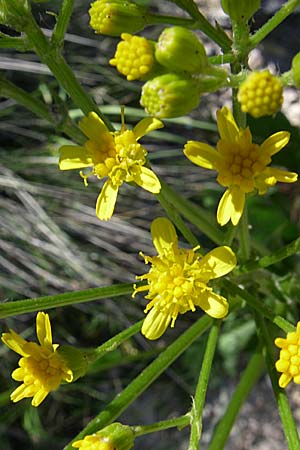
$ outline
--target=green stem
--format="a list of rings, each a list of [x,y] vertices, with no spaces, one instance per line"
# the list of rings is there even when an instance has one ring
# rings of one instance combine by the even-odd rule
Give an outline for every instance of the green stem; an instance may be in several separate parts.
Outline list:
[[[215,320],[211,328],[204,356],[196,390],[193,404],[191,412],[191,429],[189,446],[188,450],[199,450],[199,444],[202,432],[202,418],[206,395],[213,360],[217,343],[221,321]]]
[[[251,307],[280,328],[285,332],[291,332],[295,331],[294,325],[289,322],[285,319],[278,315],[274,314],[273,310],[268,307],[264,305],[264,303],[253,296],[247,291],[241,288],[226,278],[222,280],[222,285],[230,294],[238,297],[243,300]]]
[[[55,27],[52,34],[51,40],[51,44],[58,49],[63,47],[65,34],[70,21],[71,16],[73,9],[74,4],[74,0],[64,0],[61,7],[57,20]]]
[[[242,406],[256,382],[262,373],[264,368],[264,361],[260,350],[257,347],[242,375],[235,391],[222,418],[216,427],[211,441],[209,446],[209,450],[221,450],[225,447],[228,437],[240,410]]]
[[[211,64],[218,65],[222,65],[228,63],[232,63],[234,62],[236,58],[232,53],[228,53],[228,54],[214,56],[208,57],[208,59]]]
[[[250,246],[249,226],[248,223],[248,212],[247,205],[245,204],[243,213],[239,225],[238,223],[239,231],[239,241],[240,245],[239,249],[240,257],[242,263],[248,260],[249,260],[251,251]]]
[[[217,226],[215,222],[215,218],[206,211],[184,198],[174,191],[164,182],[160,178],[161,186],[162,186],[161,193],[164,198],[178,210],[181,214],[214,242],[218,244],[222,244],[224,238],[224,234]]]
[[[103,299],[121,296],[131,294],[133,291],[132,283],[127,283],[125,284],[119,284],[106,287],[95,288],[74,292],[65,293],[51,296],[45,296],[31,299],[27,299],[2,303],[0,305],[0,319],[25,313],[32,312],[41,311],[53,308],[71,305]]]
[[[0,76],[0,94],[1,96],[14,99],[17,103],[23,106],[38,116],[47,121],[57,130],[61,131],[67,135],[73,140],[82,145],[86,140],[86,139],[80,130],[76,126],[72,124],[71,120],[68,116],[64,117],[63,122],[57,124],[54,119],[46,105],[39,100],[34,97],[31,93],[28,93],[24,90],[18,87],[9,81],[4,79]]]
[[[85,115],[94,110],[104,122],[109,130],[113,131],[113,126],[105,116],[101,112],[91,97],[84,90],[76,78],[73,72],[64,59],[59,50],[52,46],[44,35],[32,16],[31,16],[24,30],[30,42],[33,46],[37,54],[43,63],[47,65],[60,84],[70,96],[76,105],[82,110]]]
[[[141,436],[147,434],[171,428],[175,428],[181,429],[190,424],[190,419],[189,415],[184,415],[179,417],[161,421],[154,423],[150,425],[142,426],[132,426],[131,428],[133,432],[135,437]]]
[[[87,353],[89,359],[89,363],[93,363],[103,357],[106,353],[111,352],[115,350],[125,341],[140,331],[143,321],[143,319],[125,330],[119,333],[112,338],[108,340],[103,344],[94,349]]]
[[[178,26],[181,26],[193,29],[197,29],[201,31],[209,37],[215,42],[222,48],[224,52],[229,52],[231,49],[231,41],[227,34],[221,29],[218,29],[212,26],[208,20],[199,12],[197,15],[197,20],[176,17],[164,15],[153,15],[151,14],[147,15],[147,21],[149,25],[162,24],[170,24]]]
[[[282,22],[288,17],[299,4],[299,0],[289,0],[276,12],[274,16],[270,19],[257,31],[251,36],[249,41],[252,49],[254,48],[269,34]]]
[[[265,256],[261,258],[257,261],[252,261],[240,267],[235,271],[237,275],[254,271],[270,266],[279,262],[295,254],[300,253],[300,238],[296,239],[284,247],[278,250],[271,255]]]
[[[206,315],[200,319],[178,338],[151,363],[121,392],[116,396],[108,406],[85,427],[73,440],[81,439],[86,435],[93,433],[114,421],[129,405],[157,379],[196,339],[211,325],[213,319]],[[73,450],[72,443],[69,443],[64,450]]]
[[[288,445],[288,450],[298,450],[300,447],[300,442],[296,426],[285,390],[280,388],[278,384],[278,375],[275,370],[275,366],[274,347],[270,337],[268,328],[265,322],[261,316],[258,313],[256,319],[258,332],[262,343],[265,347],[266,352],[265,357],[267,366],[279,412],[284,432]]]

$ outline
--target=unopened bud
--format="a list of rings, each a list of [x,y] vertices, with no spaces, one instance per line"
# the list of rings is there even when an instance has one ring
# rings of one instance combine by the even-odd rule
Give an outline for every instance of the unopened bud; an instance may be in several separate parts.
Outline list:
[[[168,118],[181,116],[188,113],[198,106],[200,99],[200,93],[197,81],[191,77],[172,73],[168,73],[154,78],[144,84],[140,101],[141,104],[149,115],[162,118]]]
[[[292,61],[291,69],[291,73],[293,80],[294,84],[296,87],[300,87],[300,52],[298,52],[294,57]]]
[[[203,71],[208,64],[208,60],[206,54],[204,46],[193,32],[183,27],[176,26],[174,27],[166,28],[159,37],[155,53],[155,56],[158,62],[164,66],[170,71],[180,72],[185,71],[191,73],[199,73]]]
[[[91,435],[87,435],[84,439],[77,441],[72,444],[73,447],[83,450],[131,450],[133,446],[134,442],[134,436],[133,432],[130,427],[117,422],[109,425],[96,433]]]
[[[88,355],[85,351],[78,349],[75,347],[66,345],[58,346],[57,352],[63,359],[68,367],[72,370],[73,374],[73,381],[74,381],[81,377],[85,375],[88,369],[89,362]]]
[[[261,6],[261,0],[221,0],[221,5],[225,13],[228,14],[233,22],[247,22]]]
[[[89,10],[90,18],[90,26],[94,29],[96,33],[114,36],[119,36],[123,33],[135,33],[144,29],[146,25],[146,8],[145,8],[127,0],[96,0],[91,6]]]

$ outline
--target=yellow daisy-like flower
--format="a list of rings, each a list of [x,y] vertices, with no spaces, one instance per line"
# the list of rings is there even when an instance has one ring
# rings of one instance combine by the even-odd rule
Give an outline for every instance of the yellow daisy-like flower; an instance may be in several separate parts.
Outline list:
[[[153,118],[144,118],[131,130],[127,130],[122,117],[122,126],[120,131],[114,132],[109,132],[105,124],[94,111],[80,121],[79,126],[88,139],[84,146],[65,145],[60,148],[60,153],[59,166],[60,170],[67,170],[91,167],[92,169],[88,174],[80,173],[87,185],[87,178],[92,175],[101,178],[108,177],[108,179],[104,184],[96,204],[96,214],[100,220],[106,220],[110,219],[113,213],[119,188],[125,182],[134,182],[146,190],[155,194],[159,193],[161,186],[159,180],[152,170],[145,167],[147,151],[138,141],[144,135],[163,126],[160,120]]]
[[[92,434],[94,435],[89,435],[85,437],[81,440],[79,440],[71,444],[75,448],[77,448],[83,450],[115,450],[113,443],[107,438],[99,436],[98,434]]]
[[[236,266],[236,257],[232,250],[226,246],[217,247],[204,256],[196,253],[197,248],[191,249],[178,248],[178,240],[175,229],[171,222],[165,218],[157,218],[152,222],[151,231],[153,242],[159,255],[150,257],[142,254],[146,264],[151,263],[149,273],[137,277],[138,280],[147,280],[147,285],[138,287],[134,284],[134,297],[138,292],[149,291],[145,298],[150,300],[144,312],[150,311],[144,321],[141,332],[149,339],[153,340],[159,338],[165,331],[170,323],[174,327],[177,316],[190,310],[195,311],[197,305],[210,316],[216,318],[223,318],[228,313],[228,303],[226,299],[212,290],[208,285],[209,281],[227,274]]]
[[[256,190],[261,195],[265,194],[269,187],[274,186],[277,182],[294,183],[299,175],[295,173],[267,166],[271,163],[271,156],[280,151],[289,141],[290,133],[285,131],[278,132],[270,136],[260,145],[253,143],[250,129],[239,128],[235,121],[231,111],[224,106],[217,114],[218,129],[221,137],[217,144],[217,150],[207,144],[195,141],[188,141],[184,148],[185,155],[195,164],[218,172],[217,181],[223,186],[228,188],[223,195],[219,203],[217,214],[218,223],[223,226],[231,220],[233,225],[237,225],[242,215],[244,207],[246,194]]]
[[[52,344],[52,339],[51,326],[48,314],[39,311],[36,318],[36,331],[39,344],[32,342],[28,342],[12,330],[7,333],[2,333],[2,341],[11,349],[22,356],[19,362],[20,367],[13,371],[12,378],[17,381],[23,382],[11,395],[11,401],[17,402],[24,398],[33,397],[31,404],[36,407],[40,405],[50,391],[56,390],[63,381],[72,382],[73,378],[73,373],[64,360],[57,352],[58,344]]]
[[[296,331],[287,333],[286,339],[282,338],[275,338],[275,345],[281,349],[280,352],[279,359],[275,365],[277,371],[281,373],[279,380],[279,387],[284,388],[289,384],[292,379],[296,384],[300,384],[300,322],[297,323]]]

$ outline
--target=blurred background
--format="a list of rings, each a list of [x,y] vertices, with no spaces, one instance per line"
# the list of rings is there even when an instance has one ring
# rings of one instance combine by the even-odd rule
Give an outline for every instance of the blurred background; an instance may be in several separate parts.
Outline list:
[[[65,136],[12,100],[0,97],[1,166],[0,171],[0,297],[3,302],[125,282],[134,282],[135,276],[146,271],[138,251],[151,255],[154,251],[149,231],[151,220],[165,213],[152,195],[143,190],[123,184],[114,215],[110,222],[100,222],[95,215],[95,204],[101,185],[99,181],[90,179],[87,189],[77,172],[59,172],[58,167],[58,147],[69,140]],[[38,409],[31,407],[29,399],[13,405],[8,396],[17,385],[9,376],[17,364],[18,356],[1,345],[0,441],[2,450],[28,449],[59,450],[151,361],[155,355],[199,317],[201,311],[180,316],[175,329],[169,331],[157,342],[148,342],[139,334],[94,365],[87,376],[52,393]],[[215,113],[217,108],[230,103],[231,93],[227,90],[203,96],[199,108],[188,117],[165,121],[165,128],[147,136],[143,141],[155,172],[180,193],[214,213],[221,191],[211,172],[202,170],[183,157],[182,147],[189,138],[214,144],[217,140]],[[120,126],[120,104],[125,105],[126,124],[133,125],[144,116],[139,104],[141,82],[127,82],[109,63],[119,39],[95,34],[88,24],[89,1],[77,0],[65,41],[64,56],[85,88],[116,127]],[[110,299],[49,310],[55,342],[82,346],[97,346],[143,317],[144,301],[140,295],[133,300],[129,297]],[[246,308],[225,321],[209,388],[203,427],[203,449],[207,448],[214,426],[222,415],[253,347],[255,326]],[[132,425],[145,424],[183,414],[189,409],[201,362],[206,336],[203,336],[121,416],[120,421]],[[286,446],[268,379],[263,377],[244,406],[226,449],[237,450],[285,450]],[[256,197],[251,200],[250,221],[258,244],[267,251],[280,247],[299,236],[299,185],[283,185],[262,199]],[[46,103],[59,122],[68,112],[72,120],[79,121],[81,114],[35,54],[1,50],[0,67],[5,77]],[[300,116],[299,91],[290,88],[285,91],[284,111],[273,118],[263,118],[249,123],[257,143],[281,128],[293,133],[287,158],[282,151],[273,162],[299,172]],[[299,12],[292,15],[251,54],[250,68],[270,67],[274,73],[288,70],[293,56],[300,49]],[[299,259],[291,258],[277,268],[280,281],[275,287],[257,284],[257,290],[271,296],[283,296],[297,315],[299,298]],[[187,449],[188,430],[172,430],[136,439],[135,449]],[[27,339],[35,341],[35,313],[1,320],[1,332],[11,327]],[[51,33],[61,0],[32,5],[35,16],[46,35]],[[217,20],[229,33],[229,18],[221,11],[218,0],[198,2],[202,12],[212,21]],[[253,31],[267,20],[284,2],[265,1],[251,24]],[[149,1],[154,12],[183,15],[181,11],[169,2]],[[297,418],[300,413],[300,390],[290,388],[289,393]],[[199,32],[209,56],[218,54],[218,48]],[[155,40],[164,27],[148,27],[142,35]],[[191,227],[205,249],[209,250],[213,244]],[[13,36],[12,30],[1,30]]]

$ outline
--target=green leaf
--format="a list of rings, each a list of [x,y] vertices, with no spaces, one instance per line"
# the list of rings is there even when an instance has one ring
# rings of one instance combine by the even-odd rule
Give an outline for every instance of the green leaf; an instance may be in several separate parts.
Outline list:
[[[199,10],[196,3],[192,0],[168,0],[171,1],[173,3],[177,4],[179,7],[190,14],[190,16],[197,20],[198,20],[203,17]]]

